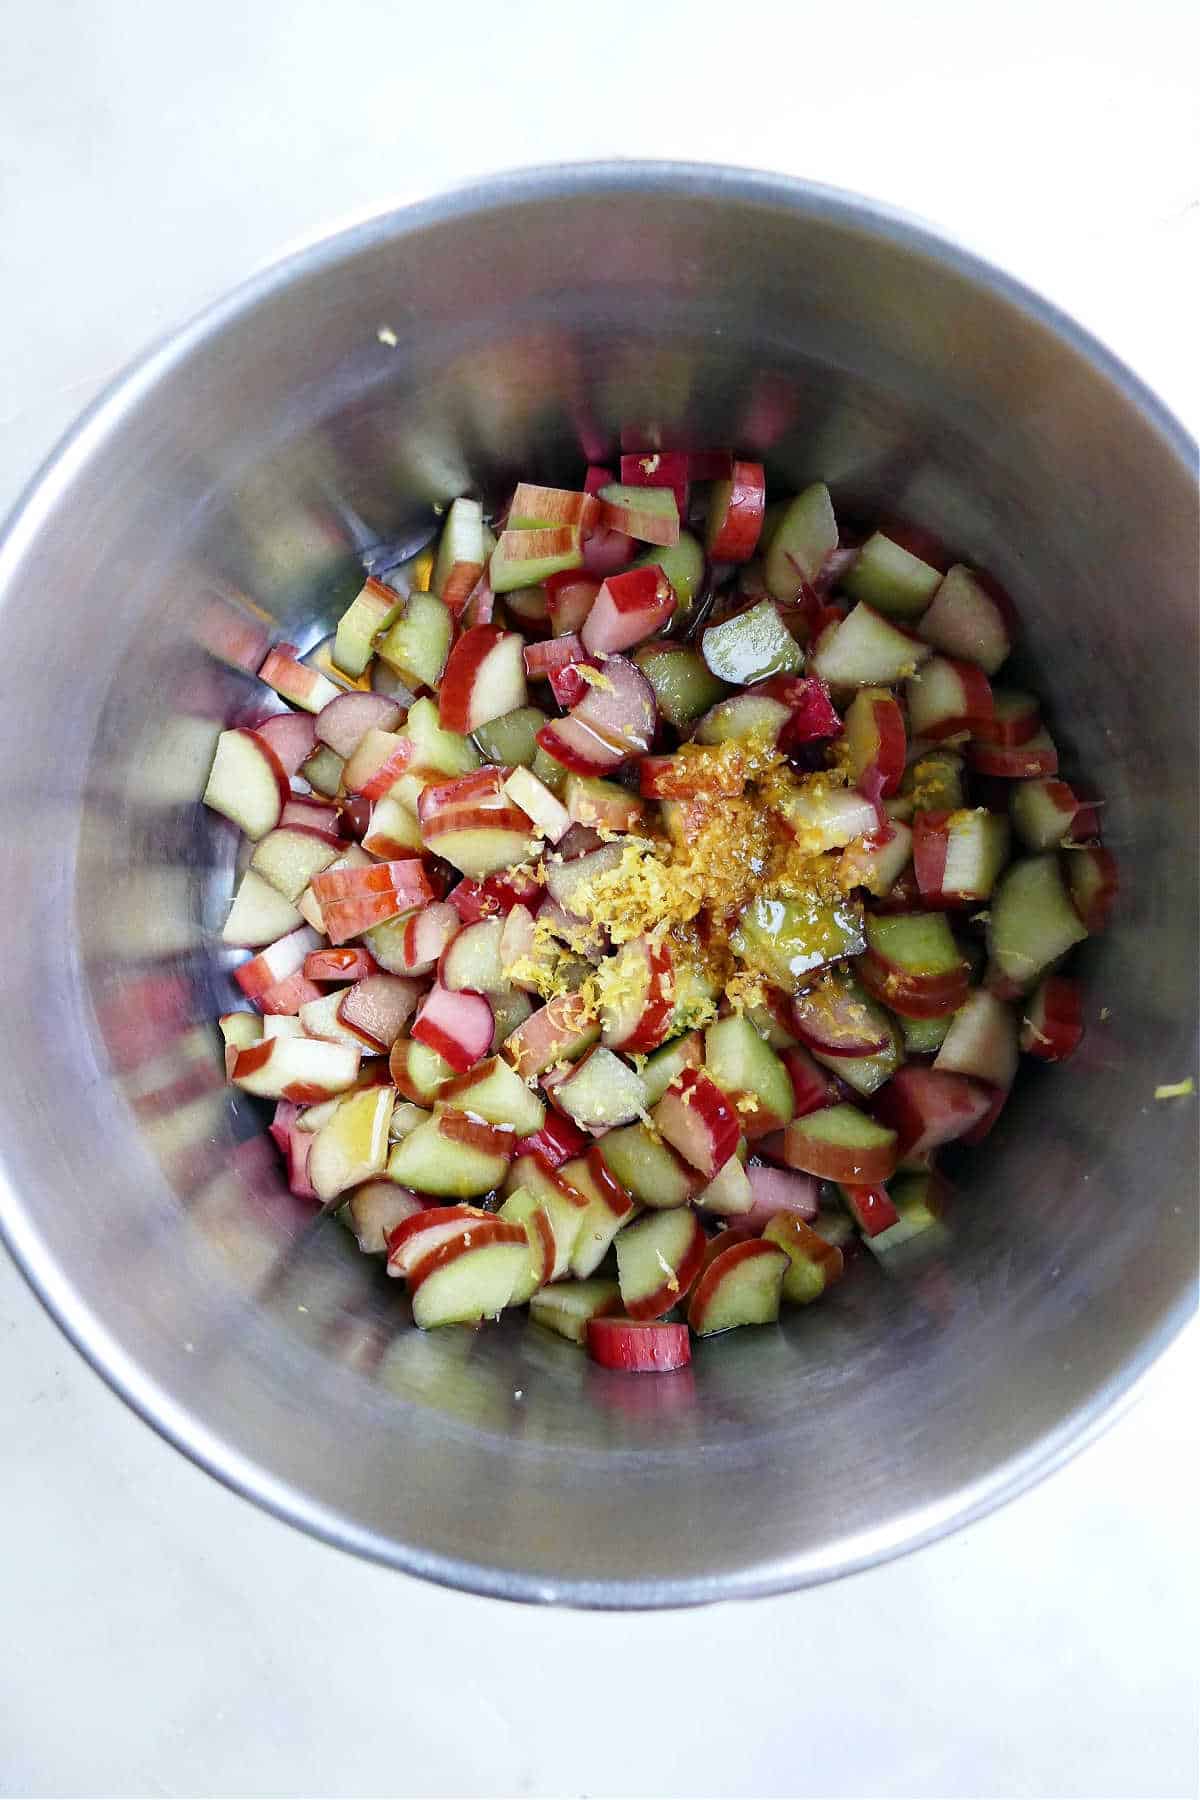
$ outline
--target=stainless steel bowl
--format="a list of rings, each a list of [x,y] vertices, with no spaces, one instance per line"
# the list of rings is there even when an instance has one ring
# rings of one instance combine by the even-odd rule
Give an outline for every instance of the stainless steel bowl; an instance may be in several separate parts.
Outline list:
[[[1197,504],[1194,447],[1158,403],[1098,345],[1020,286],[909,221],[842,193],[707,167],[614,165],[535,172],[494,181],[358,226],[259,277],[148,356],[88,414],[34,483],[0,547],[4,642],[3,1030],[11,1061],[3,1091],[4,1233],[34,1287],[80,1349],[147,1420],[230,1486],[331,1541],[423,1576],[497,1595],[608,1606],[673,1604],[764,1592],[828,1578],[929,1540],[1019,1491],[1097,1429],[1191,1311],[1196,1257],[1196,1117],[1193,1103],[1155,1104],[1155,1085],[1196,1071]],[[824,476],[843,510],[901,510],[1007,581],[1025,621],[1027,671],[1047,695],[1066,765],[1099,783],[1124,885],[1116,928],[1085,951],[1091,1022],[1082,1052],[1066,1069],[1026,1075],[952,1220],[947,1245],[888,1278],[871,1265],[784,1327],[699,1345],[691,1374],[642,1380],[604,1374],[566,1344],[516,1320],[482,1333],[417,1334],[396,1286],[281,1190],[254,1105],[223,1090],[211,1018],[230,1000],[229,962],[213,934],[232,884],[234,835],[195,804],[217,729],[250,701],[255,684],[213,656],[246,654],[258,629],[242,595],[310,645],[334,614],[363,552],[397,540],[467,481],[496,487],[510,472],[563,477],[611,446],[620,428],[671,444],[733,444],[766,460],[782,488]]]

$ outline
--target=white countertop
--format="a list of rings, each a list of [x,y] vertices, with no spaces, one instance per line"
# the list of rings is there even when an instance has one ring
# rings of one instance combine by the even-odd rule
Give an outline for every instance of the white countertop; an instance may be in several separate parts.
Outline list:
[[[1031,1495],[936,1547],[829,1588],[769,1601],[655,1617],[551,1613],[448,1593],[352,1560],[276,1523],[198,1472],[124,1409],[59,1336],[8,1264],[0,1259],[0,1535],[0,1794],[505,1795],[1185,1796],[1196,1793],[1195,1525],[1200,1335],[1194,1327],[1150,1376],[1139,1401],[1109,1433]],[[497,167],[613,154],[674,156],[769,166],[867,192],[917,212],[1025,278],[1094,329],[1196,430],[1200,425],[1195,309],[1200,212],[1195,129],[1200,13],[1177,0],[1041,4],[679,5],[462,4],[450,9],[290,0],[35,5],[9,0],[0,92],[0,511],[96,388],[149,340],[282,251],[351,219]]]

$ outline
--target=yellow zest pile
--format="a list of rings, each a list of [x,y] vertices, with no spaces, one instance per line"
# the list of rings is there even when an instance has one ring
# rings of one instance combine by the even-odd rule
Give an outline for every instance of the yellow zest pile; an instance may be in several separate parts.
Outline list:
[[[736,957],[728,940],[740,910],[754,894],[785,900],[816,899],[828,905],[843,899],[863,878],[853,861],[836,852],[819,853],[783,821],[789,797],[850,786],[853,777],[841,756],[829,770],[800,774],[767,742],[682,747],[683,761],[712,769],[713,789],[691,799],[660,802],[662,833],[625,837],[618,865],[597,873],[574,891],[570,906],[582,921],[574,931],[564,922],[535,921],[533,950],[510,972],[546,998],[576,990],[595,1019],[624,999],[631,973],[613,958],[586,972],[579,962],[601,933],[617,948],[639,937],[670,940],[676,972],[679,1031],[693,1028],[714,1019],[721,994],[737,1009],[761,1007],[767,998],[766,974]],[[541,863],[520,869],[544,881],[545,869]],[[727,788],[744,779],[745,791],[731,794]]]

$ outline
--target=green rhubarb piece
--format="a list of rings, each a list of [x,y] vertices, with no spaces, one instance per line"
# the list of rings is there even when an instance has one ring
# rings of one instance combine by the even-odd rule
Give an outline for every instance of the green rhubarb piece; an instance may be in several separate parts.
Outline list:
[[[706,630],[702,640],[702,656],[713,675],[732,686],[749,685],[777,674],[796,672],[803,667],[803,653],[783,623],[774,600],[764,599],[754,606]]]
[[[729,941],[736,954],[768,975],[776,985],[792,990],[800,978],[829,963],[862,953],[866,946],[861,907],[847,898],[829,903],[813,896],[803,900],[787,900],[757,896],[744,908]]]
[[[749,1094],[758,1101],[764,1119],[769,1116],[780,1128],[790,1121],[794,1112],[794,1091],[785,1065],[743,1014],[732,1013],[708,1026],[705,1033],[704,1063],[714,1083],[727,1094]],[[758,1115],[750,1112],[748,1119],[757,1123]]]
[[[665,642],[646,645],[636,652],[633,659],[652,687],[659,713],[677,730],[683,730],[720,701],[727,693],[726,684],[715,677],[698,651],[689,646]]]
[[[943,578],[942,573],[881,532],[875,532],[863,545],[855,562],[843,578],[842,587],[855,598],[890,616],[907,619],[919,617],[927,608]]]
[[[539,750],[535,735],[547,722],[547,715],[535,706],[518,708],[491,721],[474,732],[474,739],[487,762],[502,766],[532,768]]]
[[[689,608],[704,579],[705,560],[702,546],[692,534],[681,530],[677,544],[670,546],[652,545],[635,560],[633,567],[658,565],[663,570],[675,593],[679,610],[683,612]]]
[[[442,673],[450,647],[453,624],[449,611],[439,598],[430,593],[416,592],[409,595],[403,611],[392,625],[379,645],[378,653],[381,659],[412,686],[435,687]]]
[[[538,585],[555,573],[580,567],[583,561],[582,536],[579,526],[503,531],[488,564],[490,581],[494,593],[503,594],[519,588]]]

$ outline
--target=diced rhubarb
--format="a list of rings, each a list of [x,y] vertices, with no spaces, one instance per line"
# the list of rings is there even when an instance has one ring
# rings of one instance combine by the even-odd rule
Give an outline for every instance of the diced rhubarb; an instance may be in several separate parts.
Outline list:
[[[874,1101],[875,1116],[896,1135],[899,1156],[918,1156],[964,1136],[986,1115],[992,1103],[989,1090],[967,1077],[910,1064],[899,1070]]]
[[[806,1115],[785,1128],[782,1155],[789,1166],[824,1179],[853,1184],[870,1184],[885,1181],[895,1169],[898,1153],[896,1131],[845,1102]],[[895,1079],[883,1091],[885,1095],[895,1083]]]
[[[396,1143],[388,1160],[388,1176],[421,1192],[445,1198],[465,1199],[497,1189],[507,1174],[515,1140],[512,1133],[461,1113],[436,1106],[433,1115]]]
[[[264,1014],[279,1015],[296,1015],[308,1004],[321,998],[321,990],[301,973],[297,972],[280,980],[266,989],[255,997],[257,1006]]]
[[[528,1241],[523,1226],[496,1217],[468,1226],[432,1251],[408,1274],[414,1324],[425,1329],[449,1323],[466,1323],[498,1315],[509,1302],[514,1288],[521,1278],[528,1255]]]
[[[447,948],[460,930],[461,921],[454,907],[445,902],[436,902],[379,925],[367,934],[371,952],[380,965],[393,974],[412,977],[428,974],[436,967]]]
[[[653,689],[640,670],[623,657],[614,655],[599,658],[599,680],[588,684],[588,692],[573,706],[571,717],[622,749],[626,756],[645,753],[651,746],[657,718]]]
[[[581,636],[584,647],[591,654],[606,655],[625,650],[652,636],[668,622],[676,608],[676,596],[668,578],[658,565],[646,565],[608,578],[601,586],[582,626]]]
[[[277,826],[290,794],[289,778],[272,745],[254,731],[237,729],[221,732],[203,797],[203,803],[233,821],[252,839],[260,839]]]
[[[912,676],[929,657],[932,648],[907,633],[869,605],[859,603],[827,636],[823,633],[809,663],[810,671],[835,688],[886,686]]]
[[[594,1277],[588,1280],[560,1282],[533,1295],[529,1305],[530,1319],[576,1344],[586,1343],[591,1321],[620,1312],[621,1305],[619,1285],[608,1278]]]
[[[977,721],[972,734],[982,744],[1003,747],[1015,747],[1028,742],[1041,732],[1042,724],[1039,703],[1035,695],[1021,691],[992,687],[993,713],[990,719]]]
[[[1045,730],[1040,730],[1036,735],[1016,745],[997,745],[975,739],[966,747],[967,762],[971,770],[977,774],[1016,780],[1055,775],[1058,770],[1058,752]]]
[[[342,993],[338,1007],[338,1020],[364,1043],[369,1051],[388,1052],[402,1032],[418,1002],[421,990],[415,982],[387,973],[369,974]]]
[[[635,652],[634,660],[651,685],[659,713],[678,730],[684,730],[720,701],[725,692],[725,686],[711,674],[698,651],[689,645],[658,639]],[[781,712],[772,716],[782,719]]]
[[[492,873],[482,880],[468,879],[458,882],[446,897],[464,924],[506,913],[517,903],[535,908],[545,890],[533,875],[519,870]]]
[[[434,899],[434,893],[422,864],[414,860],[373,864],[368,867],[329,869],[314,877],[311,887],[324,918],[326,932],[333,944],[340,944],[368,929]]]
[[[748,1164],[747,1173],[754,1203],[749,1211],[739,1216],[737,1223],[752,1232],[760,1232],[769,1220],[782,1212],[809,1222],[816,1217],[819,1209],[818,1183],[811,1175],[788,1168],[779,1168],[755,1161]]]
[[[387,1235],[388,1274],[397,1277],[405,1276],[439,1245],[457,1236],[470,1224],[483,1222],[491,1216],[482,1209],[463,1204],[440,1206],[426,1206],[417,1212],[407,1211]]]
[[[877,803],[852,789],[826,788],[801,788],[785,797],[781,805],[781,816],[805,855],[815,856],[827,851],[839,849],[876,830],[881,823]]]
[[[890,527],[885,531],[877,531],[865,540],[853,566],[846,574],[842,586],[858,600],[868,603],[878,611],[894,617],[914,619],[923,615],[941,582],[944,565],[937,550],[921,534]]]
[[[931,656],[906,683],[906,698],[912,735],[927,742],[939,741],[965,731],[973,732],[978,724],[992,717],[993,705],[990,684],[980,668],[972,663],[956,661],[944,656]]]
[[[783,1280],[790,1264],[787,1254],[776,1245],[759,1237],[730,1244],[709,1262],[694,1289],[688,1307],[688,1325],[697,1336],[707,1336],[742,1325],[771,1323],[778,1319]]]
[[[294,826],[320,832],[334,842],[339,839],[338,809],[335,805],[306,796],[293,795],[286,804],[280,817],[280,828],[286,829]]]
[[[412,1027],[411,1037],[441,1055],[455,1071],[464,1072],[488,1053],[493,1033],[493,1016],[486,998],[477,993],[450,990],[435,984],[421,1003]]]
[[[439,720],[443,729],[466,734],[527,703],[523,638],[489,623],[468,628],[451,649],[439,687]]]
[[[584,542],[582,550],[582,564],[589,577],[603,579],[630,565],[638,554],[638,542],[624,531],[604,526],[594,530]]]
[[[811,1049],[833,1057],[855,1057],[872,1056],[885,1048],[891,1040],[891,1026],[884,1012],[850,979],[831,973],[827,979],[795,997],[792,1003],[792,1018],[798,1037]]]
[[[803,667],[803,653],[784,623],[776,603],[768,597],[744,610],[734,614],[705,630],[700,644],[704,660],[714,677],[730,685],[743,686],[763,682],[774,676],[796,673]]]
[[[292,704],[312,714],[319,714],[341,691],[335,684],[317,670],[300,661],[295,654],[295,646],[281,643],[269,652],[258,672],[261,679]]]
[[[239,885],[221,934],[223,942],[232,946],[257,949],[286,935],[304,922],[302,913],[275,888],[249,867]]]
[[[623,1059],[603,1046],[596,1046],[574,1064],[561,1071],[549,1071],[543,1074],[542,1083],[555,1105],[584,1129],[596,1135],[630,1122],[645,1110],[645,1090],[640,1078]]]
[[[359,794],[373,802],[387,795],[413,761],[414,749],[411,737],[372,725],[367,727],[341,772],[341,786],[347,794]]]
[[[320,1102],[353,1086],[359,1071],[360,1052],[352,1046],[290,1036],[266,1038],[238,1052],[232,1075],[234,1084],[253,1094],[305,1103]]]
[[[1118,892],[1118,872],[1116,860],[1111,853],[1098,844],[1065,849],[1061,857],[1072,904],[1089,935],[1098,935],[1106,929]]]
[[[310,1136],[310,1151],[304,1163],[304,1174],[316,1198],[326,1204],[363,1181],[381,1175],[388,1159],[389,1143],[388,1130],[395,1094],[390,1086],[380,1085],[349,1094],[336,1105],[328,1122]]]
[[[785,1126],[794,1115],[793,1089],[785,1066],[744,1014],[733,1013],[709,1025],[705,1032],[705,1067],[719,1089],[736,1103],[748,1096],[755,1102],[743,1112],[741,1128],[750,1139]]]
[[[643,1123],[638,1123],[607,1133],[600,1142],[599,1151],[607,1168],[624,1189],[645,1207],[657,1210],[680,1208],[697,1197],[704,1184],[702,1177],[656,1134],[652,1135]]]
[[[505,1043],[504,1052],[522,1079],[540,1075],[558,1062],[574,1060],[599,1040],[600,1024],[590,1017],[581,997],[576,994],[566,994],[550,1001],[526,1020]]]
[[[791,711],[784,702],[760,692],[747,691],[719,701],[700,718],[693,734],[693,742],[715,745],[732,741],[747,742],[754,740],[777,741],[789,721]],[[835,730],[841,730],[839,718]]]
[[[1015,1077],[1018,1061],[1017,1019],[1012,1007],[980,987],[972,991],[963,1005],[952,1017],[949,1029],[939,1049],[933,1066],[936,1070],[968,1076],[992,1086],[1007,1089]]]
[[[1009,809],[1014,830],[1026,848],[1036,852],[1049,850],[1078,835],[1076,823],[1083,806],[1068,783],[1056,778],[1036,778],[1015,783],[1012,788]]]
[[[584,560],[582,532],[577,524],[545,528],[502,531],[490,560],[489,571],[491,586],[495,593],[501,595],[513,589],[540,583],[555,573],[580,567]]]
[[[899,1177],[893,1185],[889,1201],[890,1210],[895,1214],[895,1222],[881,1232],[866,1235],[869,1248],[875,1256],[885,1259],[896,1248],[925,1232],[935,1233],[946,1205],[952,1196],[952,1191],[945,1179],[935,1172],[909,1173]]]
[[[654,451],[622,455],[620,461],[620,484],[625,487],[667,487],[674,493],[678,517],[682,520],[687,518],[689,489],[689,458],[687,453]]]
[[[882,1184],[860,1185],[842,1183],[839,1188],[846,1205],[863,1236],[870,1241],[896,1226],[900,1218],[887,1190]]]
[[[342,983],[358,981],[375,972],[378,966],[375,959],[367,948],[351,947],[319,949],[308,954],[303,965],[305,975],[309,980]]]
[[[762,530],[765,512],[765,474],[761,463],[734,460],[730,475],[715,482],[710,496],[706,532],[706,551],[711,560],[719,562],[744,563],[754,555]]]
[[[636,831],[645,819],[645,810],[637,796],[617,783],[571,773],[566,780],[563,796],[571,822],[590,828],[625,833]],[[643,766],[653,758],[643,758]]]
[[[844,1259],[842,1249],[828,1241],[792,1212],[782,1212],[772,1217],[763,1228],[763,1238],[783,1250],[790,1262],[783,1281],[782,1299],[792,1304],[810,1304],[843,1275]]]
[[[553,1169],[558,1169],[572,1159],[581,1156],[587,1149],[591,1139],[575,1125],[574,1121],[557,1112],[547,1112],[542,1125],[534,1132],[519,1139],[515,1147],[517,1156],[537,1155]]]
[[[998,975],[1013,985],[1013,992],[1026,992],[1065,953],[1089,934],[1062,879],[1058,858],[1052,854],[1015,862],[1005,873],[989,906],[988,947]]]
[[[587,1322],[586,1341],[589,1354],[602,1367],[627,1373],[660,1373],[673,1371],[687,1365],[691,1359],[689,1331],[687,1325],[657,1320],[641,1320],[594,1314]]]
[[[729,940],[734,950],[768,972],[778,986],[794,987],[800,979],[841,958],[859,955],[866,947],[861,910],[854,901],[827,901],[815,895],[794,901],[759,896],[747,903]]]
[[[719,1216],[740,1219],[752,1212],[755,1204],[754,1191],[745,1161],[748,1151],[747,1142],[743,1136],[734,1155],[729,1158],[718,1173],[695,1198],[696,1205]]]
[[[919,811],[915,816],[912,837],[914,870],[922,901],[932,906],[967,906],[987,901],[1009,856],[1009,826],[1003,815],[979,809],[950,812]]]
[[[776,734],[780,750],[791,751],[800,746],[838,736],[843,729],[842,721],[833,704],[827,686],[818,677],[781,674],[770,677],[750,690],[742,697],[748,701],[767,700],[783,704],[789,713]]]
[[[344,759],[350,758],[369,729],[374,728],[387,732],[393,731],[401,720],[403,709],[385,695],[364,691],[339,694],[324,707],[316,719],[316,737]]]
[[[635,1218],[638,1210],[632,1197],[613,1176],[602,1158],[598,1146],[593,1145],[585,1158],[574,1159],[565,1166],[561,1175],[589,1202],[580,1220],[571,1253],[571,1274],[580,1279],[587,1278],[601,1265],[619,1231]]]
[[[524,653],[526,672],[530,679],[551,679],[561,671],[588,660],[587,655],[576,629],[572,629],[560,635],[525,645]]]
[[[765,567],[766,584],[773,597],[782,602],[793,602],[816,583],[827,558],[838,546],[838,529],[828,488],[821,482],[807,488],[787,505],[770,535]]]
[[[555,635],[573,635],[579,632],[591,609],[601,584],[599,578],[571,570],[549,577],[542,586],[546,596],[548,616]]]
[[[260,840],[251,859],[251,868],[294,905],[316,875],[327,869],[345,847],[339,840],[306,827],[284,827],[280,826]]]
[[[540,1132],[546,1120],[546,1110],[541,1100],[523,1083],[510,1064],[496,1054],[477,1063],[469,1070],[446,1081],[438,1090],[437,1101],[439,1105],[468,1113],[490,1124],[502,1126],[524,1135]]]
[[[601,736],[580,720],[568,715],[565,719],[552,721],[537,733],[537,743],[551,757],[571,771],[587,775],[602,775],[621,766],[634,752]]]
[[[564,837],[572,822],[568,811],[530,770],[518,766],[506,779],[503,785],[506,794],[531,820],[539,835],[552,843],[557,843]]]
[[[798,1118],[832,1104],[845,1097],[847,1090],[841,1086],[836,1077],[816,1063],[807,1051],[799,1047],[791,1047],[782,1051],[782,1061],[791,1082],[794,1098],[794,1116]]]
[[[1043,979],[1025,1008],[1020,1030],[1020,1050],[1043,1061],[1054,1062],[1067,1060],[1078,1047],[1083,1035],[1082,991],[1078,982],[1066,976],[1050,975]]]
[[[860,978],[870,994],[906,1017],[931,1018],[956,1010],[966,996],[969,972],[943,915],[928,913],[869,915],[866,921],[868,947],[857,968]]]
[[[361,839],[363,847],[373,856],[388,860],[401,860],[414,852],[420,852],[425,845],[416,814],[397,799],[387,796],[368,807],[369,815]]]
[[[986,582],[965,566],[957,563],[946,573],[918,626],[920,637],[949,656],[974,663],[988,676],[994,675],[1012,649],[1014,616],[1011,604],[992,581]]]
[[[680,515],[671,489],[630,486],[617,483],[602,489],[599,496],[600,508],[598,524],[605,529],[622,533],[646,543],[668,546],[677,543],[680,527]]]
[[[611,963],[605,965],[607,975],[601,995],[601,1042],[610,1049],[630,1053],[649,1053],[662,1044],[670,1033],[675,1003],[674,959],[669,940],[640,937],[625,943]]]
[[[522,861],[530,851],[533,829],[530,819],[503,790],[507,771],[493,767],[485,767],[451,782],[425,786],[418,802],[418,815],[426,843],[467,875],[479,879]]]
[[[313,752],[316,744],[316,720],[313,715],[302,712],[285,711],[267,718],[254,727],[256,734],[270,745],[288,778],[296,776],[301,766]]]
[[[706,1243],[704,1229],[690,1208],[682,1207],[650,1213],[618,1234],[615,1242],[622,1301],[631,1320],[656,1319],[684,1299],[703,1266]]]
[[[454,500],[447,513],[430,582],[431,589],[457,618],[482,573],[485,560],[485,543],[482,506],[479,501],[461,497]]]
[[[704,1038],[699,1031],[693,1030],[675,1039],[647,1057],[641,1072],[647,1095],[647,1106],[653,1106],[659,1101],[677,1075],[686,1067],[700,1067],[704,1060]]]
[[[589,492],[541,486],[522,481],[515,489],[508,513],[507,524],[510,529],[525,530],[552,526],[579,525],[586,534],[596,522],[599,510],[598,500]]]
[[[839,858],[839,873],[844,887],[863,886],[871,895],[883,898],[892,896],[905,873],[912,875],[911,861],[914,836],[908,826],[894,819],[886,827],[880,827],[848,845]],[[900,910],[906,910],[918,901],[914,878],[912,895],[900,899]]]
[[[686,1067],[675,1079],[653,1111],[654,1124],[660,1135],[710,1182],[736,1150],[741,1131],[738,1113],[726,1095],[704,1071]]]
[[[248,998],[257,1003],[268,990],[292,976],[302,973],[307,955],[321,947],[321,936],[307,926],[301,926],[270,945],[249,961],[234,970],[234,978]]]
[[[887,689],[860,689],[846,713],[846,744],[851,772],[860,791],[883,798],[898,792],[906,763],[907,740],[903,712],[897,699]]]
[[[375,638],[387,630],[403,607],[403,595],[369,576],[357,595],[339,621],[332,655],[335,666],[346,675],[356,679],[364,675],[373,658]]]

